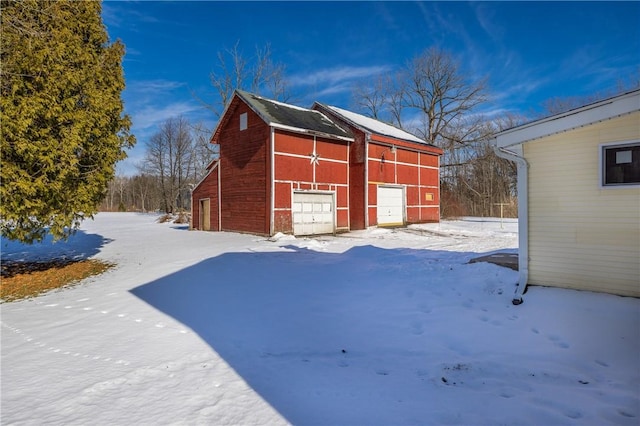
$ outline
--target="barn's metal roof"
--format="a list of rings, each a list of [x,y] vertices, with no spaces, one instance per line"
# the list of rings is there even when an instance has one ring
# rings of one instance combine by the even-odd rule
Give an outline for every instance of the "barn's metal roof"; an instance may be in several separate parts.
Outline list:
[[[314,106],[328,111],[335,114],[354,126],[368,133],[380,135],[422,144],[429,144],[426,141],[406,131],[376,119],[336,107],[316,102]]]
[[[308,132],[335,137],[339,139],[353,140],[353,136],[351,132],[339,126],[321,112],[296,106],[264,98],[254,94],[240,90],[236,90],[236,94],[246,102],[265,122],[271,126],[296,131]]]

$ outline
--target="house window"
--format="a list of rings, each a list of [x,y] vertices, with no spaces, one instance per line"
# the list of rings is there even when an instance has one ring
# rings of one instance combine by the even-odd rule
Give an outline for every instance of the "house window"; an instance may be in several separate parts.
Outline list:
[[[247,113],[242,113],[240,116],[240,130],[246,130],[247,128]]]
[[[608,145],[602,146],[602,186],[608,186],[635,185],[640,185],[640,142],[633,142],[635,143]]]

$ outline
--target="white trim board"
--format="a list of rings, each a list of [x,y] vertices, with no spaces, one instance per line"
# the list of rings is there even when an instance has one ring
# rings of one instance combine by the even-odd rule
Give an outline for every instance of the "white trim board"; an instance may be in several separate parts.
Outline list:
[[[519,126],[497,133],[495,140],[497,147],[504,148],[575,129],[635,112],[640,110],[640,90],[636,90],[560,114]]]

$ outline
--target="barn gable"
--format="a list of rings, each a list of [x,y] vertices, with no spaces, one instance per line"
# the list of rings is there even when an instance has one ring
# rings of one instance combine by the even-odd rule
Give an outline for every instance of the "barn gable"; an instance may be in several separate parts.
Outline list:
[[[312,133],[318,135],[345,140],[351,140],[352,136],[351,132],[342,128],[332,121],[325,115],[318,111],[299,107],[272,100],[253,94],[239,90],[235,93],[250,106],[269,126],[285,130],[301,133]]]

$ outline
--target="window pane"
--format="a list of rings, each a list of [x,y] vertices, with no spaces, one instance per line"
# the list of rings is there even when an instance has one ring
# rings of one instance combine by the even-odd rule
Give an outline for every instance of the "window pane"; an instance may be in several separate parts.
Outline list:
[[[247,120],[247,113],[242,113],[240,116],[240,130],[246,130],[248,125]]]
[[[638,145],[629,145],[625,146],[604,148],[604,169],[605,167],[604,182],[605,185],[628,184],[636,184],[640,183],[640,144]]]

